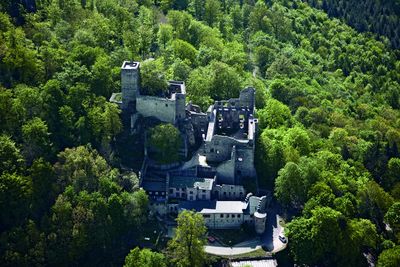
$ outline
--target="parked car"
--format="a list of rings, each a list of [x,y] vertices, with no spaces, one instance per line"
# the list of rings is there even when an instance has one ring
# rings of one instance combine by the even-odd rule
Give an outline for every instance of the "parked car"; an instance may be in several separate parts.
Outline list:
[[[285,236],[282,235],[278,235],[280,236],[278,237],[281,242],[283,243],[287,243],[287,240]]]
[[[208,236],[207,239],[210,243],[213,243],[217,240],[212,236]]]

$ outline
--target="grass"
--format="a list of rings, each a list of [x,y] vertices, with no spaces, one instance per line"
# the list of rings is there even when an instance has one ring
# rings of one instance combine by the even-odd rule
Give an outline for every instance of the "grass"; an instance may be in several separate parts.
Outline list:
[[[215,259],[213,260],[224,259],[251,259],[263,257],[268,256],[270,256],[266,254],[268,253],[261,248],[254,251],[242,254],[234,255],[219,256],[211,255],[210,253],[210,257],[214,257]]]
[[[153,219],[147,222],[141,229],[141,233],[140,242],[142,246],[146,247],[157,248],[161,249],[165,247],[169,239],[164,237],[164,229],[157,220]],[[149,238],[151,240],[146,240],[145,238]]]

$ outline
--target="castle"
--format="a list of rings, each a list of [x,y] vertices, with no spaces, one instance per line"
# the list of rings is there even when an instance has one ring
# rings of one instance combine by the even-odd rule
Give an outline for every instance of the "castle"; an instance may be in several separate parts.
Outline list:
[[[241,91],[239,97],[227,100],[217,101],[208,108],[207,112],[202,112],[199,106],[186,102],[186,90],[184,82],[176,81],[169,81],[168,90],[159,96],[151,96],[142,94],[140,88],[140,63],[125,61],[121,68],[121,93],[116,93],[111,96],[110,101],[118,104],[125,116],[129,116],[130,126],[133,132],[138,126],[138,118],[152,118],[164,123],[170,123],[179,129],[184,144],[180,154],[189,159],[185,162],[179,162],[162,166],[148,159],[147,152],[140,172],[140,186],[144,188],[149,195],[153,209],[161,214],[176,213],[183,209],[194,209],[203,214],[208,228],[228,228],[237,227],[244,223],[256,223],[256,230],[262,233],[266,215],[263,211],[265,207],[265,197],[257,197],[246,193],[244,183],[256,183],[256,172],[254,166],[254,158],[255,142],[258,120],[254,118],[255,106],[255,88],[247,87]]]

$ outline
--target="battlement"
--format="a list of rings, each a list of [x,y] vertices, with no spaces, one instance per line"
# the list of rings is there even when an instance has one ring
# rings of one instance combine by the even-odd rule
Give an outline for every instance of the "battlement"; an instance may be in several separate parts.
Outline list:
[[[121,67],[122,70],[135,70],[139,69],[140,63],[141,62],[125,61],[124,61]]]

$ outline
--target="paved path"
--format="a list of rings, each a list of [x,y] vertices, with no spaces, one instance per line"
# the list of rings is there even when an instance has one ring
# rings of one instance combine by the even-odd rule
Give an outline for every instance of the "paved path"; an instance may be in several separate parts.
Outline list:
[[[281,218],[277,213],[275,209],[267,209],[267,217],[266,228],[264,233],[262,236],[262,241],[266,249],[271,252],[277,252],[284,249],[286,247],[287,243],[282,243],[279,239],[279,235],[283,234],[284,228],[278,222],[282,219]]]
[[[218,244],[205,246],[205,251],[210,254],[225,256],[229,256],[242,254],[251,252],[260,249],[262,245],[262,241],[259,239],[254,239],[252,240],[246,241],[233,246],[234,247],[226,247]]]

